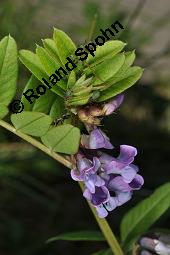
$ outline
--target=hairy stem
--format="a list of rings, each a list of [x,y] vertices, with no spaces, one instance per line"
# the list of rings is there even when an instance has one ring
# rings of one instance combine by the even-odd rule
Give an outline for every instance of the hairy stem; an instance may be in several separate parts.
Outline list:
[[[15,129],[14,127],[2,120],[0,120],[0,126],[1,126],[11,132],[18,136],[24,140],[28,142],[45,153],[65,166],[71,169],[73,167],[71,162],[62,156],[52,151],[41,143],[35,139]],[[99,218],[95,209],[91,204],[87,201],[92,212],[96,220],[112,251],[114,255],[122,255],[124,254],[119,244],[110,227],[106,220],[107,219],[101,219]],[[82,183],[79,183],[80,186],[83,192],[83,187]]]

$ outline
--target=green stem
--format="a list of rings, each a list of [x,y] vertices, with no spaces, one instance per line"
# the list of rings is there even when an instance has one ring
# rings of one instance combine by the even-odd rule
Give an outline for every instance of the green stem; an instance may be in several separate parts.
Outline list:
[[[117,240],[106,219],[103,219],[99,218],[95,209],[89,202],[87,199],[87,201],[89,206],[99,226],[109,245],[113,253],[113,254],[118,255],[124,255],[124,254]],[[80,188],[81,186],[82,192],[84,189],[82,183],[79,182]]]
[[[71,169],[73,167],[71,162],[58,154],[52,151],[41,143],[35,139],[15,129],[14,127],[7,123],[2,120],[0,120],[0,126],[1,126],[18,136],[24,140],[28,142],[34,146],[47,154],[51,157],[59,162],[65,166]],[[119,244],[110,227],[106,220],[107,219],[102,219],[98,217],[97,213],[94,207],[87,201],[92,212],[96,220],[112,251],[114,255],[122,255],[124,254]],[[79,183],[80,186],[82,190],[84,189],[82,183]]]

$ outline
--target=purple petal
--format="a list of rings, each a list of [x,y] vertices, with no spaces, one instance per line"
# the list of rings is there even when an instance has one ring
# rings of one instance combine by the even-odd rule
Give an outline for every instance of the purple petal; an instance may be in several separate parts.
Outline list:
[[[98,149],[100,148],[113,149],[113,145],[110,143],[109,138],[99,129],[98,128],[94,129],[90,134],[89,147],[89,149]]]
[[[100,176],[96,176],[96,179],[95,186],[100,187],[100,186],[104,186],[105,182]]]
[[[93,157],[93,169],[91,171],[92,173],[96,173],[98,169],[99,169],[101,164],[100,163],[99,159],[97,157]]]
[[[143,186],[144,182],[144,180],[142,176],[137,174],[136,175],[134,179],[133,179],[131,183],[129,183],[129,186],[134,190],[138,190]]]
[[[108,211],[110,211],[114,210],[117,206],[117,201],[114,197],[110,197],[110,200],[109,198],[108,202],[105,203],[105,206]]]
[[[128,192],[132,190],[133,189],[129,187],[128,183],[127,183],[124,181],[122,176],[118,176],[114,178],[108,183],[108,187],[110,191],[115,191]]]
[[[132,182],[133,178],[134,179],[136,175],[136,168],[133,168],[129,166],[125,167],[123,170],[122,168],[121,174],[125,182],[129,183]]]
[[[91,200],[92,196],[89,190],[86,188],[84,191],[83,195],[86,199]]]
[[[105,153],[101,153],[99,159],[102,165],[103,164],[107,164],[113,161],[114,159],[115,161],[115,158]]]
[[[84,175],[83,174],[79,174],[77,169],[75,168],[76,169],[72,169],[71,172],[71,176],[73,180],[78,181],[83,181],[84,179]]]
[[[77,167],[80,172],[81,173],[82,173],[86,170],[92,167],[92,165],[91,161],[86,158],[82,158],[84,159],[77,160]]]
[[[92,198],[91,201],[94,206],[98,206],[102,204],[103,203],[107,202],[107,201],[109,197],[109,193],[108,189],[104,186],[100,187],[96,187],[95,192],[96,193],[92,194]]]
[[[101,206],[96,206],[96,208],[98,215],[100,218],[104,218],[107,217],[108,213],[106,209],[105,209],[103,205],[99,205]]]
[[[93,176],[91,175],[88,181],[85,181],[85,184],[87,188],[88,188],[91,193],[95,193],[95,176]]]
[[[113,113],[122,103],[124,99],[124,95],[122,94],[120,95],[119,95],[115,98],[104,105],[104,109],[103,110],[105,114],[105,115],[109,115]]]
[[[132,196],[132,192],[117,192],[117,200],[118,206],[120,206],[125,203],[129,201],[130,200]]]
[[[134,161],[134,158],[137,154],[137,149],[135,147],[126,145],[121,145],[120,148],[120,154],[118,158],[117,159],[119,162],[125,165],[128,165]]]

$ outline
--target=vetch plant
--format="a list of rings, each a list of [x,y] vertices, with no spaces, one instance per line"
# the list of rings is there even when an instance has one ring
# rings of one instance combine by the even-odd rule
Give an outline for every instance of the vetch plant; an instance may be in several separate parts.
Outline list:
[[[48,241],[61,240],[77,240],[100,241],[106,240],[110,250],[100,251],[94,254],[113,254],[118,255],[131,254],[136,242],[169,207],[170,203],[170,183],[161,186],[149,197],[130,210],[123,218],[120,229],[121,233],[120,244],[117,240],[105,218],[109,212],[114,210],[131,199],[133,192],[140,189],[144,182],[143,178],[134,162],[137,151],[133,146],[124,144],[120,146],[120,153],[118,157],[113,156],[109,153],[115,149],[109,138],[103,130],[102,125],[102,119],[115,112],[122,103],[124,98],[122,93],[136,83],[141,76],[143,71],[140,67],[132,66],[135,59],[135,51],[124,52],[125,43],[117,40],[109,41],[102,46],[96,48],[95,56],[83,61],[75,59],[77,67],[55,85],[43,95],[30,104],[24,96],[25,91],[36,88],[38,83],[42,83],[42,78],[54,73],[58,66],[64,65],[67,57],[71,57],[76,47],[70,38],[62,31],[55,28],[53,38],[43,40],[43,46],[37,46],[36,53],[26,50],[19,51],[19,57],[22,62],[31,72],[31,76],[24,89],[21,99],[24,106],[24,112],[11,115],[12,125],[2,120],[8,113],[8,108],[16,91],[18,66],[17,57],[18,53],[15,41],[10,35],[0,41],[0,125],[44,152],[70,169],[72,179],[78,181],[102,233],[94,231],[86,231],[64,234],[53,238]]]

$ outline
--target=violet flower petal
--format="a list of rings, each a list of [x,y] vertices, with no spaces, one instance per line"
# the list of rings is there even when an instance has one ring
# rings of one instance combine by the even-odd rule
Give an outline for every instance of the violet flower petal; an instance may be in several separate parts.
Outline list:
[[[125,182],[129,183],[132,182],[133,178],[134,179],[136,175],[136,168],[135,168],[129,166],[125,167],[123,170],[122,168],[121,174]]]
[[[108,189],[104,186],[100,187],[96,187],[95,192],[96,193],[92,194],[92,198],[91,201],[94,206],[98,206],[102,204],[103,203],[107,202],[110,196],[109,193]]]
[[[84,179],[84,175],[83,174],[79,174],[77,169],[75,168],[76,169],[72,169],[71,172],[71,176],[73,180],[78,181],[83,181]]]
[[[97,149],[101,148],[112,149],[114,148],[112,144],[110,143],[109,138],[99,129],[98,128],[94,129],[90,134],[89,147],[89,149]]]
[[[86,188],[83,193],[83,195],[87,200],[91,200],[92,196],[92,195],[88,189]]]
[[[118,206],[120,206],[127,202],[131,199],[132,195],[132,192],[118,192],[116,193],[117,195],[117,202]]]
[[[100,218],[104,218],[107,217],[108,213],[106,209],[105,209],[103,205],[98,205],[100,206],[96,206],[96,208],[98,215]]]
[[[120,154],[118,158],[117,159],[119,162],[125,164],[123,165],[128,165],[134,161],[134,158],[137,154],[137,149],[135,147],[127,145],[121,145],[120,148]]]
[[[122,103],[124,99],[124,95],[122,94],[119,95],[112,100],[105,104],[103,110],[105,114],[105,115],[109,115],[113,113]]]
[[[132,189],[129,185],[129,184],[125,182],[122,176],[117,176],[111,180],[108,184],[108,187],[110,191],[114,191],[127,192],[131,191]]]
[[[109,198],[108,202],[105,203],[105,206],[108,211],[112,211],[113,210],[118,206],[117,201],[114,197],[110,197],[110,200]]]
[[[137,173],[135,177],[132,181],[132,182],[129,183],[129,186],[134,190],[138,190],[143,186],[144,182],[144,180],[142,176],[138,174]]]

